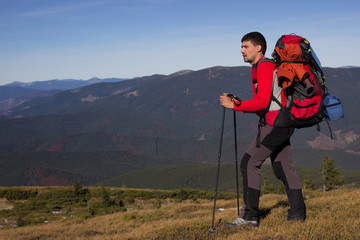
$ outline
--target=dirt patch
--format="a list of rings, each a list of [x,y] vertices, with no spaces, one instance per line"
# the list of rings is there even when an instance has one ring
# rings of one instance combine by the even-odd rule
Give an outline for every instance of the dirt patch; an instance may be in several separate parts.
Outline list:
[[[3,198],[0,198],[0,210],[8,210],[13,208],[13,204],[12,204],[7,200]]]

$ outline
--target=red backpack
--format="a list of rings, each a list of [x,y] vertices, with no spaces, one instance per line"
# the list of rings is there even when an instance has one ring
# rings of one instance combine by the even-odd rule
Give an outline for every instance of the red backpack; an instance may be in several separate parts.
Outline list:
[[[322,121],[325,117],[325,107],[323,103],[327,92],[325,85],[325,78],[320,64],[307,39],[296,35],[283,35],[277,42],[272,56],[277,68],[277,77],[274,78],[272,100],[270,107],[276,103],[278,110],[275,110],[273,122],[273,126],[280,127],[290,127],[301,128],[314,126]],[[274,94],[279,87],[283,92],[280,94]],[[284,101],[284,96],[286,100]]]

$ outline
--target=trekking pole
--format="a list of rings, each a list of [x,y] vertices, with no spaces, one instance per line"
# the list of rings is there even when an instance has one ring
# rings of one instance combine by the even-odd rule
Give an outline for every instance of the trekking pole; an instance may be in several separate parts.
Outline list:
[[[216,201],[218,188],[218,184],[220,171],[220,165],[222,149],[222,145],[224,128],[225,114],[226,109],[227,108],[223,107],[222,117],[221,130],[220,135],[220,139],[218,155],[217,169],[216,176],[216,180],[214,198],[213,214],[212,219],[212,225],[210,231],[210,232],[214,232],[214,221],[215,215]]]
[[[234,125],[234,134],[235,152],[235,158],[236,176],[236,182],[237,200],[237,204],[238,216],[240,216],[239,203],[239,191],[238,174],[238,159],[237,142],[237,136],[236,119],[236,113],[234,109],[233,113]]]

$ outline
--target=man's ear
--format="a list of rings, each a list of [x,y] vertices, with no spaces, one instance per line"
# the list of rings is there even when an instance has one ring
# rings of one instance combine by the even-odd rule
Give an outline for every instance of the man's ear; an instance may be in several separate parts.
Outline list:
[[[256,46],[257,52],[261,52],[262,50],[262,46],[260,44]]]

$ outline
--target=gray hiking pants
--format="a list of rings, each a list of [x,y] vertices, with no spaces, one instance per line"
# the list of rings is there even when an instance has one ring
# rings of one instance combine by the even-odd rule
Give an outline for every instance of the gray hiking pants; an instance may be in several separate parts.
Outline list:
[[[259,221],[259,202],[261,182],[261,178],[260,167],[268,157],[270,157],[274,175],[283,182],[285,186],[287,196],[289,201],[290,207],[288,211],[288,219],[305,220],[305,206],[302,194],[301,184],[292,163],[291,152],[290,138],[293,133],[293,128],[282,128],[265,125],[261,125],[259,129],[258,137],[253,141],[244,155],[241,161],[241,171],[243,179],[243,198],[244,204],[241,210],[241,217],[247,220],[254,220]],[[260,146],[256,146],[257,140]]]

